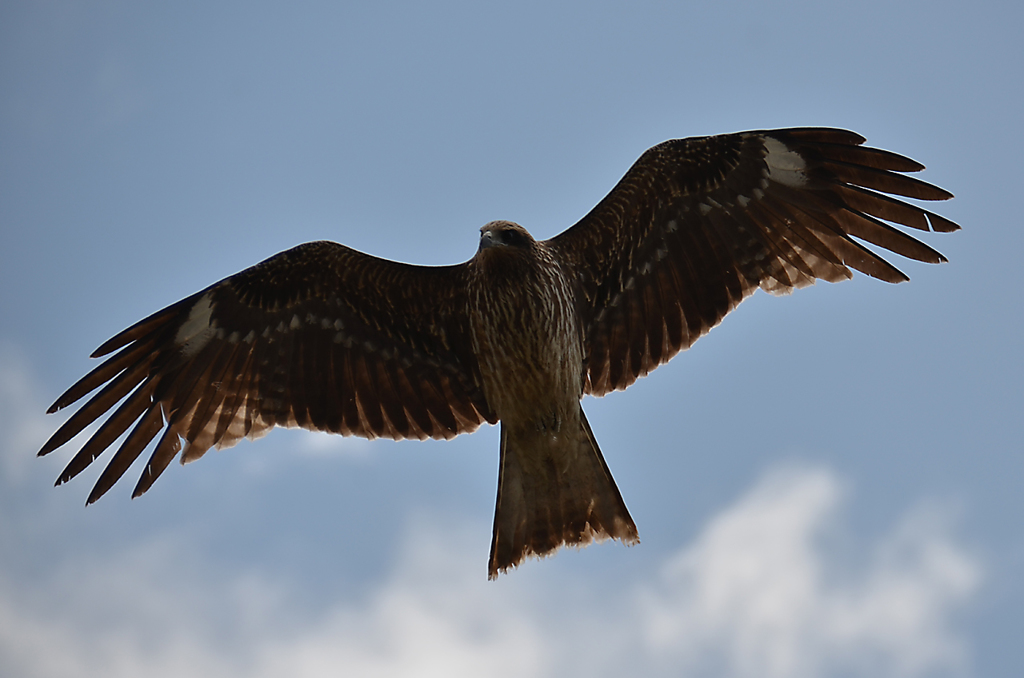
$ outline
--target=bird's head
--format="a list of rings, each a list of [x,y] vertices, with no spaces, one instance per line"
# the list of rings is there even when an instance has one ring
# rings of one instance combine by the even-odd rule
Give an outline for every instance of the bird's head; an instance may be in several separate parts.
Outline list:
[[[489,248],[504,247],[528,249],[536,242],[525,228],[513,222],[507,221],[493,221],[481,227],[481,235],[479,248],[481,252]]]

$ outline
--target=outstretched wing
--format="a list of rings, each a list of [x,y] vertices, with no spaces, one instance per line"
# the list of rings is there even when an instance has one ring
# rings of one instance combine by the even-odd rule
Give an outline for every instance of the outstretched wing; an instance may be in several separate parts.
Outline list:
[[[885,222],[892,222],[920,230],[955,231],[958,225],[921,208],[883,195],[887,193],[924,200],[945,200],[953,195],[939,188],[900,173],[924,169],[919,163],[892,153],[861,146],[864,138],[844,130],[808,128],[744,133],[669,141],[647,150],[603,201],[574,226],[547,243],[576,278],[583,293],[588,360],[588,392],[598,395],[626,387],[697,340],[758,287],[779,295],[822,279],[833,282],[851,277],[851,268],[888,282],[905,281],[905,275],[853,238],[859,239],[912,259],[934,263],[945,261],[941,254]]]
[[[66,407],[97,388],[104,387],[52,436],[38,454],[46,454],[62,445],[124,400],[85,444],[58,479],[57,485],[76,476],[134,424],[88,497],[90,503],[102,496],[121,476],[158,433],[163,432],[132,496],[143,494],[178,453],[184,440],[183,462],[198,458],[212,446],[229,447],[244,437],[258,437],[277,424],[372,438],[450,438],[496,420],[484,397],[477,366],[470,347],[464,285],[464,266],[420,267],[375,258],[334,243],[313,242],[285,251],[156,313],[108,340],[92,356],[98,357],[119,351],[60,396],[49,412]]]

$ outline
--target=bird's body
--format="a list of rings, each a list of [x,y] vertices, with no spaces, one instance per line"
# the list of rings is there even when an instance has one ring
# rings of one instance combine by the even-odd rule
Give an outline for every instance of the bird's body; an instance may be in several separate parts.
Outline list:
[[[606,198],[578,223],[552,239],[538,242],[518,224],[498,220],[483,227],[477,255],[460,265],[425,268],[384,260],[329,242],[308,243],[278,254],[154,314],[102,344],[93,357],[118,351],[61,396],[50,409],[55,411],[100,388],[39,450],[47,455],[117,406],[60,475],[58,484],[73,478],[130,429],[89,496],[90,503],[107,491],[161,431],[133,495],[144,493],[180,451],[183,463],[281,425],[373,438],[449,438],[487,423],[501,423],[499,482],[489,573],[493,577],[531,555],[543,556],[562,546],[609,537],[633,544],[638,536],[580,404],[583,394],[600,395],[626,387],[697,340],[758,287],[779,295],[822,279],[833,282],[851,277],[851,268],[892,283],[907,277],[854,238],[920,261],[939,263],[942,255],[885,222],[926,230],[953,231],[959,226],[931,212],[884,195],[890,193],[925,200],[947,199],[950,193],[902,174],[924,168],[906,157],[860,146],[864,138],[842,130],[810,128],[744,133],[669,141],[647,150]]]
[[[583,393],[584,329],[575,305],[575,296],[570,277],[562,270],[545,243],[538,243],[521,227],[510,222],[493,222],[483,227],[483,238],[498,237],[503,233],[515,233],[515,241],[510,244],[490,244],[480,249],[469,265],[469,300],[473,349],[479,363],[485,397],[499,419],[510,427],[559,431],[560,422],[578,418],[576,411]]]
[[[615,537],[630,543],[637,541],[637,532],[589,428],[580,404],[585,381],[584,328],[570,274],[565,273],[547,243],[538,243],[520,226],[510,222],[493,222],[482,227],[482,246],[470,264],[470,299],[474,353],[479,361],[484,393],[502,426],[498,492],[490,567],[491,575],[528,555],[545,555],[563,543],[584,544],[595,538]]]

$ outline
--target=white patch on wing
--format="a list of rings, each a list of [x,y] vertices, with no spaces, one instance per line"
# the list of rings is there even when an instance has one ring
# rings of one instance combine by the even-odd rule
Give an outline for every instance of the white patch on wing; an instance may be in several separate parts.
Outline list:
[[[791,150],[783,143],[771,137],[764,137],[764,145],[767,152],[765,159],[768,169],[768,179],[792,187],[800,187],[805,185],[807,180],[803,170],[807,167],[804,159],[797,153]]]
[[[209,340],[213,334],[214,326],[212,319],[212,313],[213,309],[211,292],[207,292],[193,305],[186,320],[181,326],[175,336],[175,343],[182,348],[184,354],[190,357],[200,350]]]

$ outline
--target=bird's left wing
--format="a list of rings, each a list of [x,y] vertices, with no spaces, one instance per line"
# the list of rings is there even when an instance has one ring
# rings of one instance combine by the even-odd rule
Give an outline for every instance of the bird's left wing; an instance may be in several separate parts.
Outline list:
[[[258,437],[277,424],[370,438],[450,438],[496,420],[486,401],[469,341],[464,279],[465,265],[438,267],[412,266],[373,257],[332,242],[311,242],[281,253],[156,313],[108,340],[92,356],[99,357],[118,351],[58,398],[50,412],[70,405],[97,388],[103,387],[51,437],[39,452],[45,455],[68,441],[123,400],[66,467],[56,484],[72,479],[131,427],[87,499],[91,503],[107,492],[158,433],[163,432],[132,496],[143,494],[177,454],[185,440],[182,462],[198,458],[212,446],[229,447],[244,437]]]
[[[945,260],[938,252],[885,222],[891,222],[922,230],[953,231],[959,226],[922,208],[888,197],[885,193],[925,200],[941,200],[953,197],[948,192],[901,173],[924,169],[918,162],[892,153],[861,146],[864,139],[850,131],[807,127],[665,141],[645,152],[612,191],[579,223],[546,243],[578,286],[586,334],[587,392],[597,395],[624,388],[696,341],[758,287],[779,295],[820,280],[836,281],[851,277],[850,268],[889,282],[907,280],[906,276],[854,238],[916,260],[935,263]]]

